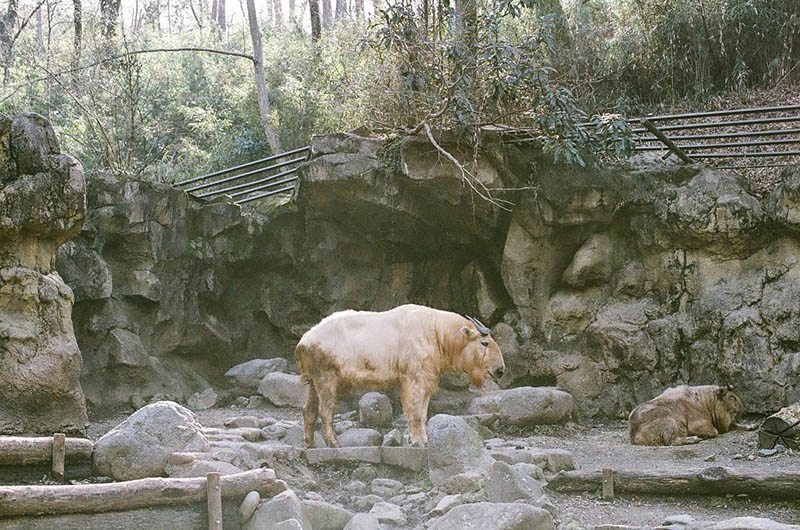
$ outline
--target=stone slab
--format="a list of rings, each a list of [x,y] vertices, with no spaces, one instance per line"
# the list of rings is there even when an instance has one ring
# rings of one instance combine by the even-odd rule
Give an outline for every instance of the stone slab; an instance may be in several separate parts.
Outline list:
[[[385,446],[381,448],[381,462],[384,464],[401,467],[415,471],[419,471],[427,468],[428,462],[428,452],[426,448],[416,447],[389,447]]]
[[[307,449],[305,453],[308,464],[316,464],[330,462],[364,462],[377,464],[381,462],[381,456],[380,447],[342,447],[338,448],[315,448]]]

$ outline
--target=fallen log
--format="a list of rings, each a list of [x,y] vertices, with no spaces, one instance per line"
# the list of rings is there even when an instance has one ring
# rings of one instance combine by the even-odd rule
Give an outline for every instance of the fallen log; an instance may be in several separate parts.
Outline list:
[[[784,498],[796,499],[800,490],[800,473],[739,471],[718,467],[713,467],[700,470],[694,469],[683,471],[613,471],[613,485],[615,494],[622,493],[653,494],[670,496],[744,494],[755,497]],[[559,492],[591,492],[601,490],[603,482],[603,472],[599,471],[562,471],[547,484],[547,488]]]
[[[111,529],[160,530],[198,530],[208,528],[208,515],[203,503],[168,506],[161,506],[131,510],[86,514],[81,513],[31,516],[0,517],[0,530],[107,530]],[[242,529],[241,516],[238,509],[241,499],[231,499],[223,500],[223,528],[227,530]]]
[[[775,444],[781,444],[792,449],[796,449],[800,448],[800,401],[781,410],[765,419],[760,428],[759,433],[759,447],[769,449],[773,448]]]
[[[27,515],[79,513],[98,513],[168,505],[207,502],[206,477],[191,478],[149,478],[116,483],[51,486],[0,486],[0,517]],[[287,489],[286,482],[277,479],[273,470],[264,468],[231,475],[222,476],[220,480],[222,498],[242,497],[251,491],[258,491],[264,499]]]
[[[51,465],[53,451],[53,437],[30,437],[0,436],[0,465],[7,466]],[[90,461],[94,445],[91,440],[80,438],[65,438],[64,447],[66,464]]]

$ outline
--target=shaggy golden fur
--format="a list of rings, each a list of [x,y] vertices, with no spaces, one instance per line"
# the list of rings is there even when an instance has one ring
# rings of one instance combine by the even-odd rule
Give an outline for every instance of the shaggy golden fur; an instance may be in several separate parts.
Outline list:
[[[629,416],[629,431],[631,443],[641,445],[683,445],[696,442],[702,439],[715,437],[719,434],[742,427],[735,423],[736,418],[742,408],[742,403],[738,396],[729,389],[715,385],[695,386],[683,385],[668,389],[655,398],[636,407]]]
[[[440,374],[447,370],[466,372],[476,386],[481,387],[487,376],[500,377],[505,369],[501,349],[490,336],[483,336],[468,319],[458,314],[416,305],[404,305],[384,312],[343,311],[332,314],[304,334],[296,348],[295,355],[303,380],[307,385],[307,398],[304,410],[304,440],[307,447],[313,447],[313,434],[317,417],[321,418],[325,442],[332,447],[339,446],[332,424],[338,392],[352,388],[377,390],[399,385],[402,405],[408,422],[411,441],[415,445],[427,445],[426,421],[429,401],[437,387]]]

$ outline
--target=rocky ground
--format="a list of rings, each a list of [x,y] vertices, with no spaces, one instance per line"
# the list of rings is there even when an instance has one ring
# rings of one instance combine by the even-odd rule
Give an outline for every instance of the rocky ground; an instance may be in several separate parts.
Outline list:
[[[308,464],[302,453],[299,437],[302,417],[299,409],[275,406],[261,399],[241,400],[236,404],[196,411],[213,452],[228,444],[255,442],[265,444],[267,438],[280,436],[280,443],[297,448],[273,452],[268,458],[271,465],[306,507],[334,505],[354,513],[374,513],[386,528],[429,528],[447,509],[459,504],[486,500],[487,482],[479,489],[469,487],[469,472],[460,485],[447,481],[435,486],[427,469],[417,471],[366,462]],[[494,431],[479,427],[484,449],[498,459],[503,451],[559,450],[540,466],[516,464],[516,468],[528,470],[531,477],[548,480],[559,468],[633,470],[674,470],[720,466],[738,470],[779,471],[800,471],[799,454],[788,451],[768,457],[759,456],[754,432],[737,431],[692,446],[678,447],[640,447],[629,444],[625,422],[588,423],[570,422],[563,425],[545,425],[522,427],[495,425]],[[552,510],[558,529],[613,528],[605,525],[658,526],[670,517],[688,515],[699,521],[720,521],[736,517],[761,517],[788,524],[800,522],[800,505],[795,502],[769,502],[745,496],[727,496],[690,498],[620,495],[612,502],[602,500],[598,492],[586,494],[565,494],[543,489],[553,507],[540,499],[528,501]],[[96,439],[126,418],[126,413],[93,418],[89,436]],[[337,415],[337,428],[341,431],[357,429],[357,413]],[[368,525],[375,521],[355,519],[353,528],[379,528]],[[402,416],[396,417],[392,426],[405,433]],[[245,458],[228,458],[241,467],[246,467]],[[490,475],[499,471],[489,466]]]

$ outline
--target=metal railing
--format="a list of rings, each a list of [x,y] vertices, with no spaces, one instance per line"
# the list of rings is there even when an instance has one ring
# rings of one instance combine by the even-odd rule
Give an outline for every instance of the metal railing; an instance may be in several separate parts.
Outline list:
[[[286,152],[181,181],[174,184],[195,197],[205,199],[225,194],[231,197],[236,205],[295,190],[298,178],[296,174],[299,165],[307,160],[310,152],[310,146],[305,146]],[[227,184],[238,182],[232,185]]]
[[[800,149],[789,147],[800,145],[800,105],[786,105],[784,106],[762,107],[656,116],[629,120],[629,123],[640,123],[641,127],[634,126],[632,131],[638,143],[634,150],[641,151],[667,151],[662,158],[675,154],[687,163],[702,160],[721,169],[743,169],[781,167],[800,162]],[[784,128],[776,124],[795,124]],[[708,131],[714,128],[722,132]],[[741,120],[742,116],[753,116]]]

